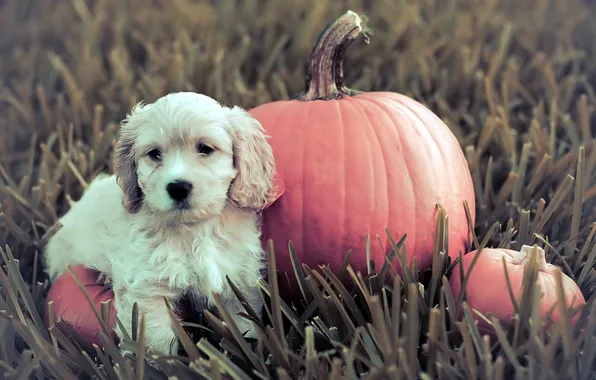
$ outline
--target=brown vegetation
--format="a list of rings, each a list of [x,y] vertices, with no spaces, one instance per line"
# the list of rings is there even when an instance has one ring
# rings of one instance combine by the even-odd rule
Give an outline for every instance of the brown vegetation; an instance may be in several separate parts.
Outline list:
[[[0,0],[0,237],[4,267],[0,274],[0,371],[7,378],[121,378],[184,379],[202,376],[209,378],[313,378],[322,376],[414,379],[421,370],[426,378],[509,379],[513,373],[528,379],[589,379],[596,373],[596,310],[592,307],[596,282],[595,201],[596,144],[593,111],[596,101],[596,29],[593,25],[596,7],[586,0],[284,0],[193,1],[189,0]],[[39,269],[38,253],[57,219],[98,172],[111,171],[112,148],[119,121],[137,100],[151,101],[170,91],[193,90],[248,108],[273,100],[291,98],[304,89],[304,62],[320,30],[348,9],[367,15],[373,31],[370,43],[355,42],[344,65],[349,87],[364,91],[381,89],[401,92],[425,103],[449,124],[467,154],[477,190],[478,216],[475,228],[478,246],[513,247],[534,243],[545,247],[548,259],[579,284],[588,302],[581,318],[586,329],[571,329],[562,322],[547,332],[536,331],[527,320],[535,311],[524,307],[515,326],[495,326],[498,340],[481,337],[468,314],[460,323],[449,310],[465,305],[452,298],[443,276],[448,268],[438,259],[431,277],[408,272],[394,283],[380,284],[374,276],[354,276],[357,311],[346,307],[342,286],[330,286],[335,276],[323,270],[304,269],[310,288],[308,308],[272,302],[273,322],[263,329],[262,340],[253,350],[215,317],[208,318],[219,339],[201,340],[195,348],[189,339],[182,339],[190,359],[121,357],[112,343],[98,352],[85,352],[57,329],[45,329],[39,315],[48,283]],[[531,285],[522,303],[531,305],[537,294]],[[275,295],[276,289],[264,284],[265,292]]]

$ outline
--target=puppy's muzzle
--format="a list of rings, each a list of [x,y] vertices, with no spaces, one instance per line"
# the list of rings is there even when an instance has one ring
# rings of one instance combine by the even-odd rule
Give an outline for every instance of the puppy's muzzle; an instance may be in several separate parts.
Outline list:
[[[166,190],[171,198],[177,203],[182,204],[187,203],[187,200],[193,188],[192,184],[190,182],[182,180],[178,180],[171,182],[167,185]]]

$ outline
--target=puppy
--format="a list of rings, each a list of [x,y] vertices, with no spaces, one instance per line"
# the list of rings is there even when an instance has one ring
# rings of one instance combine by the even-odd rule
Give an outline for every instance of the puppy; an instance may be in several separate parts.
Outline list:
[[[103,175],[93,180],[82,196],[60,220],[63,226],[49,241],[45,249],[46,269],[51,280],[63,273],[66,265],[82,265],[100,272],[111,279],[114,292],[114,306],[126,330],[130,333],[132,308],[135,301],[146,319],[146,341],[149,348],[165,354],[175,354],[178,349],[178,341],[163,298],[175,301],[181,294],[189,292],[205,296],[209,306],[214,306],[212,293],[219,293],[241,331],[255,338],[255,328],[250,321],[236,314],[244,309],[228,285],[226,275],[238,286],[254,310],[260,314],[262,305],[257,290],[257,281],[264,275],[265,255],[260,242],[259,213],[273,198],[274,157],[260,123],[239,107],[227,108],[208,96],[186,92],[166,95],[154,103],[136,105],[123,121],[116,146],[114,175]],[[116,332],[122,338],[122,331],[117,327]]]

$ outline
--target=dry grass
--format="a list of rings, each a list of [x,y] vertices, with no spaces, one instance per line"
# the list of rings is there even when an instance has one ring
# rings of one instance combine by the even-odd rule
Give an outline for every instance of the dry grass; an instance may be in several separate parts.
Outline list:
[[[425,379],[594,379],[596,375],[596,310],[592,308],[596,283],[595,200],[596,131],[593,114],[596,103],[596,29],[593,25],[596,7],[586,0],[287,0],[197,1],[185,0],[0,0],[0,240],[5,267],[0,273],[0,372],[10,379],[40,378],[154,379],[203,377],[217,379],[346,377]],[[215,334],[195,345],[181,334],[188,358],[121,357],[114,345],[106,341],[106,350],[86,351],[59,329],[45,329],[38,314],[48,285],[39,269],[38,253],[57,219],[97,173],[111,169],[112,149],[118,122],[137,100],[151,101],[170,91],[193,90],[248,108],[273,100],[291,98],[304,89],[303,63],[323,26],[349,9],[367,15],[374,32],[369,45],[359,41],[351,49],[345,66],[348,86],[361,90],[393,90],[422,101],[446,121],[457,136],[469,159],[477,194],[476,246],[513,247],[534,243],[545,247],[548,258],[579,284],[589,302],[582,315],[585,330],[557,324],[548,332],[537,330],[535,309],[526,307],[514,326],[495,326],[497,341],[479,335],[466,304],[454,299],[445,284],[448,267],[438,246],[432,275],[411,273],[382,285],[377,276],[348,272],[356,286],[344,288],[329,271],[303,268],[308,286],[304,306],[272,302],[272,323],[263,320],[262,340],[252,349],[230,326],[221,325],[226,316],[206,315]],[[530,285],[522,303],[533,305],[537,294]],[[143,337],[131,332],[132,349],[142,346]],[[263,293],[275,297],[277,289],[263,283]],[[457,321],[454,310],[464,306],[465,320]]]

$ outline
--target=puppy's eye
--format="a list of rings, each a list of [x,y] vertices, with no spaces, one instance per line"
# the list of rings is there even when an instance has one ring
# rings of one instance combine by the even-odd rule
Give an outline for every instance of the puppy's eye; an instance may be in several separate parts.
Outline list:
[[[198,144],[196,149],[199,154],[207,155],[211,154],[214,150],[214,149],[207,145],[201,143],[199,144]]]
[[[147,154],[152,160],[157,161],[161,160],[162,156],[162,155],[159,149],[151,149]]]

